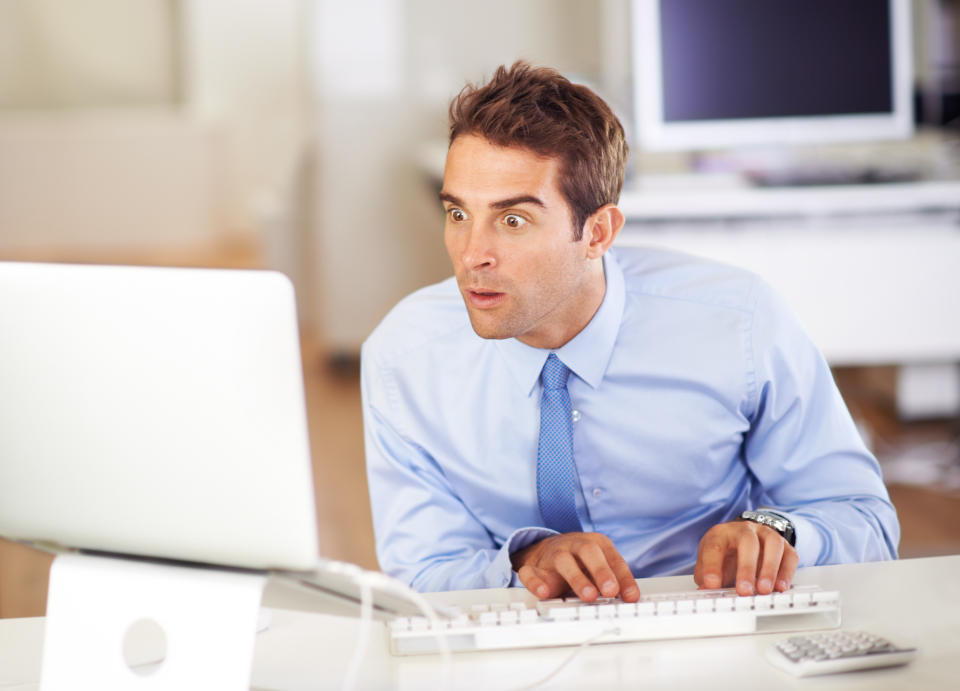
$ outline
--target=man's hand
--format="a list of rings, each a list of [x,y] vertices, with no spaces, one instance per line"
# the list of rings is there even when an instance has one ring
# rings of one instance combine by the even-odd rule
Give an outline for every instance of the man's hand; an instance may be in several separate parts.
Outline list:
[[[748,521],[734,521],[716,525],[708,531],[700,541],[694,579],[699,587],[708,589],[735,586],[739,595],[768,594],[775,590],[782,592],[788,589],[798,566],[798,553],[778,532],[766,526]]]
[[[608,537],[598,533],[568,533],[549,537],[535,543],[512,555],[511,560],[520,580],[527,589],[540,599],[558,597],[571,590],[582,600],[589,602],[595,601],[598,596],[613,597],[620,595],[625,602],[638,601],[640,593],[629,567]]]

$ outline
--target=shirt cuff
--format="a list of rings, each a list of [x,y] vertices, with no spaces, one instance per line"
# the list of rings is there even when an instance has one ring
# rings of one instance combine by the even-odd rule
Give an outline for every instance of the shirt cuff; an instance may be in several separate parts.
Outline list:
[[[525,527],[515,531],[509,536],[488,568],[486,576],[487,587],[514,587],[522,585],[512,567],[511,555],[545,538],[560,534],[556,531],[542,527]]]
[[[791,513],[777,511],[792,522],[795,532],[795,546],[799,560],[798,567],[815,566],[818,562],[823,544],[822,538],[816,526],[812,521]]]

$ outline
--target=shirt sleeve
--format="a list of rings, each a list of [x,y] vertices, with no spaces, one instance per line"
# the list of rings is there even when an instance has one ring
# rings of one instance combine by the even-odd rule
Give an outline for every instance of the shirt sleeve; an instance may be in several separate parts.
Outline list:
[[[828,365],[785,302],[766,286],[760,283],[748,347],[754,376],[750,382],[752,421],[743,449],[746,461],[763,491],[756,504],[768,505],[785,513],[794,522],[800,566],[896,559],[900,531],[896,513],[883,482],[878,463],[865,446],[835,384]]]
[[[556,532],[540,527],[518,528],[500,544],[459,498],[445,477],[440,463],[420,445],[404,436],[391,400],[392,377],[388,369],[379,366],[364,345],[361,370],[361,381],[367,473],[378,560],[383,571],[422,592],[518,585],[510,560],[511,554]]]

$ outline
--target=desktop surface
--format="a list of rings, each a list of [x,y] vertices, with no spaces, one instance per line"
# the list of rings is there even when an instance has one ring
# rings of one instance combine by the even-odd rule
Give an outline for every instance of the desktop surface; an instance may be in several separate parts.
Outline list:
[[[817,567],[799,570],[795,583],[839,590],[843,601],[843,631],[864,630],[919,649],[916,660],[905,667],[829,675],[810,682],[792,678],[765,661],[766,648],[790,634],[774,634],[658,641],[592,646],[581,651],[545,688],[727,688],[750,689],[793,688],[814,683],[820,688],[869,689],[948,688],[956,684],[955,653],[960,647],[960,555],[888,562]],[[307,598],[298,601],[285,590],[268,585],[263,604],[272,611],[269,628],[257,636],[252,688],[287,689],[340,688],[360,632],[359,619],[319,611]],[[575,649],[562,648],[456,654],[452,660],[453,689],[486,689],[517,688],[536,683],[563,663]],[[442,688],[441,656],[391,657],[383,623],[373,622],[357,688]],[[38,687],[44,619],[0,620],[0,688],[13,687],[23,691]],[[523,589],[438,592],[428,597],[435,604],[468,605],[493,599],[507,602],[531,598]],[[692,589],[690,576],[638,580],[642,592],[677,592]]]

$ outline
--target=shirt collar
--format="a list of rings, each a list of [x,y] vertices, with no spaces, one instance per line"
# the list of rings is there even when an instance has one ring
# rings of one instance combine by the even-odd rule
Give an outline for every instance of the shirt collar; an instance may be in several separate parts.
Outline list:
[[[532,394],[539,378],[543,365],[552,351],[581,379],[593,388],[598,387],[608,366],[621,323],[625,301],[625,285],[622,271],[612,252],[608,251],[603,258],[605,278],[605,293],[601,305],[585,328],[560,348],[555,350],[533,348],[514,338],[495,341],[496,345],[513,376],[528,395]]]

